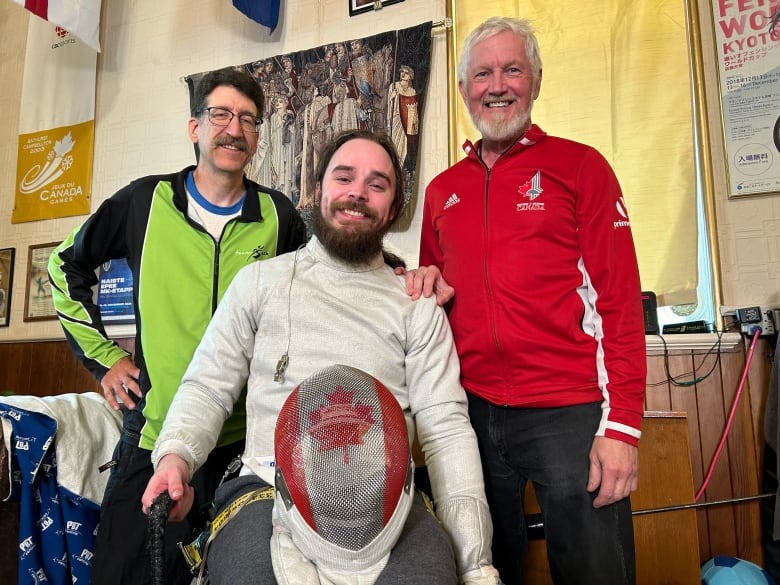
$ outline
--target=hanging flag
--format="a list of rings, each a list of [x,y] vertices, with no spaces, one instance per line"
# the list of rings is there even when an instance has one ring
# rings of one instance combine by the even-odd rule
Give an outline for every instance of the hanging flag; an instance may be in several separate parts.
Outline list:
[[[29,18],[19,121],[19,133],[14,207],[11,220],[15,223],[86,214],[90,211],[94,137],[95,94],[97,53],[69,33],[54,25],[38,18]]]
[[[280,8],[280,0],[233,0],[234,7],[251,19],[261,24],[270,28],[272,33],[278,24]]]
[[[32,13],[45,20],[64,29],[80,39],[84,43],[96,51],[100,52],[99,37],[99,26],[101,7],[101,0],[14,0],[17,4],[21,5]],[[277,4],[277,14],[278,12],[278,0],[274,0]]]

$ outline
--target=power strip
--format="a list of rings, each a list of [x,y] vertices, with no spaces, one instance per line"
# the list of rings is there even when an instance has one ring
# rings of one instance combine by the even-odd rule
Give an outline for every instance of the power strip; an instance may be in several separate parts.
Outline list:
[[[777,325],[775,321],[776,310],[766,307],[755,306],[751,307],[739,308],[735,310],[735,316],[740,325],[740,329],[742,333],[753,335],[758,327],[761,336],[768,335],[773,335],[777,330]]]

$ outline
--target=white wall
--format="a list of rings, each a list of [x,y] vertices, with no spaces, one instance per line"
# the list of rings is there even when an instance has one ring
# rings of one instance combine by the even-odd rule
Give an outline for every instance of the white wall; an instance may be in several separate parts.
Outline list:
[[[186,132],[189,105],[187,88],[181,78],[185,75],[354,38],[402,28],[429,21],[438,22],[445,17],[445,0],[409,0],[350,18],[347,0],[285,0],[276,32],[255,23],[234,9],[230,0],[160,0],[153,2],[130,0],[103,0],[101,51],[98,61],[96,131],[92,209],[130,180],[147,174],[174,171],[194,162],[193,149]],[[23,322],[23,315],[28,245],[60,240],[86,216],[17,224],[10,224],[15,178],[19,105],[29,13],[11,1],[0,3],[0,110],[3,116],[0,125],[0,248],[16,247],[16,257],[10,326],[0,328],[0,341],[63,338],[57,321]],[[447,166],[446,28],[438,27],[433,32],[433,63],[424,106],[419,185],[423,186]],[[413,198],[414,211],[403,229],[389,234],[389,247],[403,256],[410,265],[416,265],[422,196]]]

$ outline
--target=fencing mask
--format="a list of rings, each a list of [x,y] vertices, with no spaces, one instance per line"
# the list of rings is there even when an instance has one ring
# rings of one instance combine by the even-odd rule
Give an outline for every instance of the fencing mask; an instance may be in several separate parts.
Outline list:
[[[391,392],[369,374],[348,366],[336,365],[318,371],[295,388],[280,411],[275,431],[276,487],[272,557],[275,575],[279,583],[372,583],[383,569],[404,525],[413,497],[413,466],[404,414]]]

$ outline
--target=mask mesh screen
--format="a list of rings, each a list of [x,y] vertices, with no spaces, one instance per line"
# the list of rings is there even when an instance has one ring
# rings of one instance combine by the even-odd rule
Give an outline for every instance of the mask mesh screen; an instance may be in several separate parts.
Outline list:
[[[332,366],[318,372],[301,383],[288,398],[280,413],[275,434],[276,461],[294,505],[310,527],[325,539],[342,548],[354,551],[362,549],[378,535],[389,520],[398,503],[409,470],[409,447],[404,416],[396,399],[379,381],[362,371],[346,366]]]

